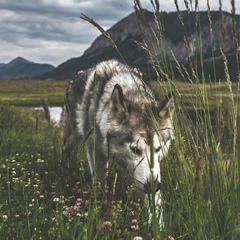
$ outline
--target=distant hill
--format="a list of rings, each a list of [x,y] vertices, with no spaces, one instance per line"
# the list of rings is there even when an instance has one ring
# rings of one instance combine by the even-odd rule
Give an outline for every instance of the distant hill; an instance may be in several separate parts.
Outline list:
[[[160,39],[161,35],[157,31],[153,13],[143,9],[145,19],[159,37],[160,49],[152,38],[150,33],[145,29],[144,35],[139,28],[137,18],[135,12],[124,18],[109,29],[108,32],[114,41],[125,60],[131,67],[137,67],[146,73],[153,73],[152,68],[153,63],[147,53],[139,46],[133,40],[141,41],[144,40],[150,49],[155,53],[160,64],[165,72],[172,74],[181,80],[182,77],[176,68],[176,64],[173,58],[173,54],[179,63],[184,65],[188,70],[190,67],[188,57],[192,58],[194,62],[198,62],[195,70],[199,75],[203,74],[208,77],[215,74],[217,78],[225,78],[224,66],[220,48],[223,48],[227,58],[231,77],[235,80],[238,69],[235,54],[235,50],[232,31],[232,15],[226,12],[211,11],[212,33],[210,33],[210,25],[207,11],[196,14],[195,12],[189,12],[185,11],[181,12],[182,24],[176,11],[169,13],[163,12],[161,16],[163,21],[164,37],[162,42]],[[55,69],[42,76],[43,78],[64,79],[71,79],[78,71],[86,69],[101,61],[113,58],[121,60],[121,56],[116,51],[101,34],[84,53],[82,56],[68,60],[60,65]],[[236,15],[236,37],[239,38],[240,34],[240,16]],[[173,68],[165,69],[171,65],[165,62],[172,63]],[[196,16],[199,20],[199,24],[195,24]],[[201,64],[204,64],[204,72],[202,72]],[[213,66],[213,62],[216,67],[216,72]],[[186,47],[187,42],[188,50]],[[152,74],[153,78],[156,77]]]
[[[1,63],[0,66],[0,78],[33,78],[39,75],[41,75],[48,72],[53,70],[55,67],[49,64],[41,64],[32,62],[25,59],[21,57],[18,57],[6,64]]]

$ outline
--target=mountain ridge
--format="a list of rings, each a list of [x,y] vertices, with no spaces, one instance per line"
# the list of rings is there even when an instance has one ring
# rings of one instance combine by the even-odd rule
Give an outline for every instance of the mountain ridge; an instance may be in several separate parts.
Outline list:
[[[35,63],[28,60],[20,56],[7,63],[8,64],[1,63],[0,66],[0,78],[33,78],[53,70],[55,67],[49,64],[45,64]]]
[[[160,41],[161,36],[156,27],[153,13],[143,9],[144,19],[154,31],[159,36],[160,48],[154,43],[146,27],[142,26],[144,33],[139,29],[139,23],[135,12],[130,14],[115,24],[107,31],[116,44],[126,63],[131,67],[136,67],[145,73],[153,72],[152,67],[153,63],[146,51],[136,44],[136,40],[140,42],[144,41],[152,52],[157,56],[157,60],[161,65],[165,61],[171,62],[174,69],[166,70],[167,74],[172,71],[175,77],[182,78],[175,66],[176,62],[174,58],[181,64],[185,64],[185,68],[189,69],[189,58],[199,59],[196,65],[201,64],[201,56],[204,63],[204,74],[207,76],[215,74],[213,68],[213,62],[219,69],[216,74],[217,79],[225,76],[224,69],[224,65],[222,55],[220,48],[224,48],[224,52],[229,61],[230,72],[234,78],[237,70],[234,66],[236,63],[233,57],[236,51],[234,48],[234,42],[232,34],[232,18],[231,13],[214,11],[210,12],[212,24],[212,30],[209,26],[209,17],[207,11],[197,13],[184,11],[180,12],[181,18],[180,22],[178,12],[169,12],[171,13],[162,12],[161,15],[163,22],[164,36],[164,40]],[[85,50],[84,54],[79,57],[70,59],[61,64],[52,71],[42,75],[43,78],[64,79],[72,79],[80,70],[84,70],[93,66],[97,63],[101,61],[113,58],[122,61],[122,57],[117,52],[110,44],[103,35],[99,35],[92,43],[89,48]],[[240,16],[236,14],[236,36],[240,36],[240,26],[239,22]],[[196,26],[195,19],[198,16],[199,22]],[[203,74],[200,70],[199,74]],[[214,59],[210,59],[214,56]]]

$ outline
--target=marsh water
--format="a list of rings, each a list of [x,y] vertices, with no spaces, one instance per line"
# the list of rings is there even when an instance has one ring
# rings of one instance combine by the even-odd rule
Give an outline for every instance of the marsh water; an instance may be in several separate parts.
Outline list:
[[[57,122],[61,121],[60,120],[62,109],[62,107],[51,107],[49,108],[50,112],[51,119]],[[43,110],[43,108],[41,107],[39,108],[34,108],[37,110]]]

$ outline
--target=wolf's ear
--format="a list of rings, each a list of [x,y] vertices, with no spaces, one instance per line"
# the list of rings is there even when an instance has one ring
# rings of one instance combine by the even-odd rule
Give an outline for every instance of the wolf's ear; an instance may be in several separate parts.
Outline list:
[[[167,96],[158,106],[159,113],[160,117],[164,119],[165,118],[172,118],[172,117],[174,110],[174,106],[175,98],[173,93],[169,93]]]
[[[113,92],[112,90],[111,101],[111,106],[110,104],[111,111],[117,112],[120,111],[126,111],[126,106],[123,93],[122,88],[120,85],[116,84],[114,87]]]

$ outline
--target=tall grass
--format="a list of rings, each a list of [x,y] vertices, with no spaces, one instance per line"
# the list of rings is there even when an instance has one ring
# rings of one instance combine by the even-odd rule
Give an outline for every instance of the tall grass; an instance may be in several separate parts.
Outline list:
[[[166,233],[174,233],[175,238],[192,239],[238,239],[240,235],[239,215],[240,211],[240,193],[239,158],[240,151],[239,140],[239,70],[234,90],[230,77],[227,61],[224,51],[220,48],[224,62],[225,77],[224,82],[228,89],[224,103],[220,90],[207,91],[207,85],[205,81],[201,34],[197,32],[196,41],[200,50],[198,58],[192,58],[189,51],[190,45],[185,37],[186,56],[191,67],[187,70],[184,65],[180,64],[172,53],[175,65],[182,77],[181,81],[188,81],[193,85],[191,97],[186,96],[192,107],[191,111],[187,110],[186,105],[181,100],[185,93],[177,88],[175,76],[170,74],[173,66],[169,66],[168,56],[160,62],[156,54],[144,46],[148,51],[156,64],[155,68],[160,86],[162,86],[162,76],[169,81],[169,87],[162,90],[164,92],[173,90],[178,97],[176,103],[175,125],[176,137],[171,153],[163,163],[162,173],[164,178],[163,183],[164,213],[165,229]],[[158,1],[154,1],[153,5],[155,10],[155,19],[160,36],[164,35],[162,19]],[[236,52],[236,62],[238,66],[238,40],[236,34],[234,16],[236,11],[232,10],[232,34]],[[165,39],[155,35],[151,28],[148,28],[153,42],[164,47]],[[138,18],[145,23],[145,17],[141,10],[140,1],[134,1],[138,14]],[[198,12],[198,2],[195,1],[195,25],[200,28],[200,22]],[[215,74],[210,77],[210,86],[216,86],[221,84]],[[177,0],[175,2],[181,24],[185,27]],[[212,35],[212,23],[209,5],[208,6],[209,31]],[[214,98],[214,107],[208,103]],[[186,4],[188,15],[190,11]],[[212,51],[212,57],[214,60],[214,52]],[[163,59],[166,54],[162,54]],[[234,9],[234,0],[232,4]]]
[[[4,104],[0,105],[0,225],[0,239],[133,239],[137,236],[147,239],[167,239],[168,234],[177,239],[240,239],[240,167],[239,84],[239,79],[233,84],[229,76],[227,60],[222,47],[222,55],[224,62],[225,79],[221,82],[215,75],[208,77],[212,80],[207,84],[203,73],[200,77],[196,69],[200,67],[200,72],[204,70],[204,63],[201,51],[198,58],[191,58],[189,51],[189,44],[185,38],[186,56],[191,67],[187,69],[172,55],[172,62],[162,49],[166,43],[159,2],[152,1],[157,29],[157,33],[147,24],[139,1],[134,1],[140,26],[145,26],[151,36],[151,41],[158,46],[156,53],[144,42],[136,42],[147,51],[155,64],[154,68],[156,72],[157,82],[152,83],[157,92],[161,96],[171,91],[175,91],[176,101],[174,120],[175,138],[168,155],[162,162],[162,189],[164,220],[164,229],[149,226],[146,206],[139,199],[135,187],[127,182],[122,172],[115,169],[114,165],[109,166],[109,176],[104,184],[92,183],[84,151],[80,149],[70,158],[69,169],[62,166],[60,160],[61,138],[58,127],[48,123],[43,118],[35,113],[24,112]],[[186,4],[187,14],[192,9],[195,13],[195,23],[200,29],[198,15],[198,1],[191,5]],[[233,36],[237,51],[238,45],[234,21],[234,11],[232,11]],[[190,84],[179,83],[175,78],[173,69],[177,69],[182,81]],[[213,28],[209,6],[209,32]],[[179,17],[179,21],[183,24],[177,1],[175,2]],[[202,39],[198,33],[197,43],[201,49]],[[160,62],[157,54],[159,53],[163,58]],[[104,30],[99,28],[104,35]],[[108,40],[112,37],[107,35]],[[236,51],[237,64],[238,55]]]

